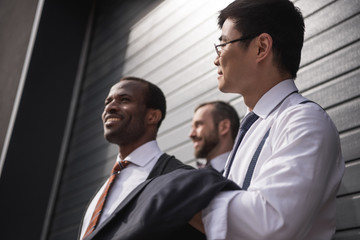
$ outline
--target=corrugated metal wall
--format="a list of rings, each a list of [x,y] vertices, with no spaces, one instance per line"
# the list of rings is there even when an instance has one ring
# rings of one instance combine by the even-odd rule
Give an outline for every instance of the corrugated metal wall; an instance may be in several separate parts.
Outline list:
[[[236,107],[240,115],[244,116],[245,108],[241,97],[233,94],[222,94],[217,89],[216,69],[213,63],[215,56],[213,44],[218,39],[220,32],[217,27],[217,12],[231,2],[230,0],[213,0],[181,1],[177,0],[155,1],[147,0],[117,1],[97,1],[90,48],[71,138],[49,234],[49,239],[75,239],[84,208],[95,191],[107,177],[118,150],[115,146],[110,145],[104,140],[101,119],[104,99],[110,87],[126,74],[145,78],[159,85],[166,94],[168,106],[167,116],[159,132],[158,139],[161,149],[190,164],[194,163],[192,145],[187,137],[194,108],[201,102],[218,99],[229,101]],[[298,74],[297,84],[303,94],[323,106],[333,119],[340,133],[344,155],[347,165],[346,172],[338,198],[338,231],[336,239],[350,239],[355,236],[360,237],[360,185],[358,181],[360,174],[360,123],[360,70],[359,66],[360,44],[360,1],[356,0],[341,1],[319,0],[300,0],[295,2],[304,14],[306,26],[306,36],[300,70]]]

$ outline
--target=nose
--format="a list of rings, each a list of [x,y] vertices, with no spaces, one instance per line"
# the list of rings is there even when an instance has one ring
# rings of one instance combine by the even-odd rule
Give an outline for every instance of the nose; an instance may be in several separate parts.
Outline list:
[[[214,61],[214,65],[219,66],[220,65],[219,61],[219,57],[220,59],[219,55],[216,55],[216,57]]]
[[[118,110],[118,106],[115,101],[112,101],[107,104],[106,105],[104,108],[104,113],[113,113],[117,111]]]
[[[189,133],[188,137],[192,139],[196,136],[194,128],[191,128],[191,129]]]

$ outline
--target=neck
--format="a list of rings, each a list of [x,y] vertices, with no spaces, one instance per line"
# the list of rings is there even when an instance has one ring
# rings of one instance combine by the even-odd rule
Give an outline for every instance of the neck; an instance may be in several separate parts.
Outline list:
[[[156,140],[155,136],[154,138],[148,138],[142,139],[139,141],[134,142],[126,144],[122,144],[118,145],[119,147],[119,154],[121,159],[123,160],[132,152],[144,144],[153,140]]]
[[[212,159],[224,153],[231,151],[234,143],[233,141],[220,140],[220,143],[224,143],[220,145],[219,145],[212,150],[206,157],[207,162],[208,162]]]
[[[249,108],[250,111],[252,111],[257,103],[261,98],[262,96],[279,83],[292,77],[288,74],[282,75],[278,74],[280,73],[272,74],[269,73],[268,75],[262,75],[257,78],[258,79],[259,79],[252,90],[253,91],[249,91],[246,93],[242,94],[243,96],[245,105]]]

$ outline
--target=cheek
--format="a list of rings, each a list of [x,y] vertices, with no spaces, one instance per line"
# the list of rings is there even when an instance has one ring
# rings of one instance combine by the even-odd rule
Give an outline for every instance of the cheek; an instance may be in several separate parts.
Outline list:
[[[237,79],[243,74],[246,69],[247,66],[244,66],[239,60],[232,58],[234,59],[227,59],[223,64],[223,73],[225,78],[230,82],[233,81],[230,79]]]
[[[233,88],[234,86],[234,84],[238,78],[238,69],[235,68],[235,66],[227,65],[227,66],[223,68],[223,79],[224,80],[220,81],[220,84],[226,92],[227,92]]]
[[[224,73],[225,75],[225,73],[229,74],[230,73],[235,73],[233,72],[239,69],[236,69],[240,66],[238,66],[238,62],[237,60],[232,57],[234,56],[228,56],[228,57],[223,59],[222,64],[223,69]]]
[[[228,82],[231,77],[233,76],[234,70],[234,63],[227,58],[224,58],[221,62],[222,72],[224,79],[225,82]]]
[[[197,136],[202,136],[203,134],[203,127],[200,127],[196,129],[196,132]]]

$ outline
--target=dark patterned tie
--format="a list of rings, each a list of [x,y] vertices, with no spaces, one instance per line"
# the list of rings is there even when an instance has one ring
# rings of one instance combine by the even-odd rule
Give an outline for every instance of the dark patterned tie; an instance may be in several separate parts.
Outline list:
[[[238,148],[243,138],[247,131],[255,121],[259,118],[255,113],[251,112],[249,113],[248,113],[242,121],[240,125],[239,131],[233,148],[230,154],[229,161],[227,165],[226,166],[224,175],[227,179],[235,156]]]
[[[128,161],[119,161],[121,162],[116,162],[111,172],[111,175],[103,192],[98,201],[91,218],[90,222],[86,231],[83,237],[83,239],[93,232],[96,227],[98,223],[105,203],[107,195],[116,177],[120,171],[126,167],[129,163]]]
[[[198,169],[201,169],[206,167],[207,166],[207,162],[202,160],[197,159],[199,160],[196,161],[196,165]]]

